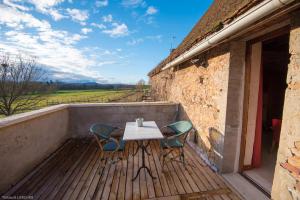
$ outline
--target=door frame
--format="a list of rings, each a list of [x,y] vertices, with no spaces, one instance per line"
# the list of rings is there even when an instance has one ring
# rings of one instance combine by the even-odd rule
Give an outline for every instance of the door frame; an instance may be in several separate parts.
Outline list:
[[[251,168],[251,166],[244,166],[244,162],[246,149],[246,144],[248,121],[249,103],[250,89],[251,71],[251,67],[252,45],[258,42],[264,42],[264,41],[272,39],[285,34],[289,34],[291,29],[289,25],[271,32],[253,39],[246,42],[246,53],[245,62],[244,91],[243,109],[242,120],[242,126],[241,141],[240,145],[239,166],[239,172],[242,173],[242,172]]]

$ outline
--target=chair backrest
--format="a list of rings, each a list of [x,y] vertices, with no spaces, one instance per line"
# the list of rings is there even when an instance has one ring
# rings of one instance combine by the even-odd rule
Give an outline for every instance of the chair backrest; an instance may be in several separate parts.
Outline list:
[[[183,139],[182,140],[183,145],[185,145],[187,138],[189,132],[193,129],[193,124],[192,126],[191,122],[187,121],[180,121],[176,122],[167,126],[168,127],[173,130],[178,137],[179,138]]]
[[[209,130],[209,138],[208,138],[211,145],[213,149],[219,153],[223,152],[222,151],[222,146],[224,138],[224,136],[216,129],[212,127],[210,127]]]
[[[176,134],[188,133],[193,127],[194,126],[190,123],[192,122],[186,121],[180,121],[176,122],[167,126],[168,127],[173,130]]]
[[[107,140],[111,137],[111,133],[118,128],[107,125],[103,124],[96,123],[98,124],[93,124],[90,128],[90,132],[96,136],[97,136],[98,139],[103,140]]]

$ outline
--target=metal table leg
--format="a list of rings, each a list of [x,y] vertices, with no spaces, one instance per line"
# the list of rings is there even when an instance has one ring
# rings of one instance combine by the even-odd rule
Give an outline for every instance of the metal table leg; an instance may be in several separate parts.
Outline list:
[[[139,148],[140,149],[142,150],[142,166],[140,166],[138,170],[136,175],[135,176],[132,180],[133,181],[137,178],[142,168],[143,169],[144,167],[149,174],[152,179],[153,179],[157,178],[153,176],[150,169],[145,165],[145,154],[146,152],[149,156],[150,155],[148,151],[147,152],[147,148],[149,145],[150,141],[147,141],[149,142],[145,145],[144,146],[144,141],[141,141],[141,144],[138,144],[138,147],[136,153],[133,155],[137,154]]]

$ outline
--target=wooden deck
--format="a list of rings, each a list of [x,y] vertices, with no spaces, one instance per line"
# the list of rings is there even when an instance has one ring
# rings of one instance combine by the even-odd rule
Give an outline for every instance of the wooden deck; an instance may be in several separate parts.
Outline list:
[[[237,195],[228,187],[220,176],[216,174],[207,166],[201,160],[190,147],[186,147],[185,151],[187,162],[195,166],[188,166],[186,170],[180,163],[174,162],[166,164],[162,173],[161,163],[158,156],[159,149],[158,142],[151,142],[149,150],[151,155],[146,157],[146,163],[150,168],[156,179],[151,179],[149,175],[142,171],[139,177],[134,182],[130,181],[136,172],[141,161],[141,151],[135,157],[129,156],[127,160],[119,162],[114,165],[108,165],[102,170],[100,166],[99,151],[95,142],[90,140],[73,140],[68,141],[59,149],[5,194],[9,196],[14,195],[32,195],[34,199],[48,199],[46,200],[68,199],[163,199],[167,200],[172,199],[207,199],[224,200],[239,199]],[[136,148],[136,143],[127,143],[126,148],[126,153],[131,152]]]

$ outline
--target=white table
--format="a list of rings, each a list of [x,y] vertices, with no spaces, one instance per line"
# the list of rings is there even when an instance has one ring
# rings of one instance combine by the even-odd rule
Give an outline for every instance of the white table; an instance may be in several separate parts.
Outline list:
[[[160,130],[154,121],[144,121],[142,127],[138,127],[135,122],[127,122],[126,125],[124,134],[123,139],[125,141],[136,141],[138,145],[136,152],[132,155],[135,156],[140,148],[142,151],[142,166],[138,169],[137,173],[133,179],[131,180],[133,181],[136,179],[139,174],[141,169],[146,169],[151,177],[155,178],[152,174],[150,170],[145,164],[145,154],[146,152],[149,156],[150,155],[147,150],[147,148],[150,144],[150,140],[161,139],[165,138],[164,137]],[[143,141],[147,141],[146,145]]]

